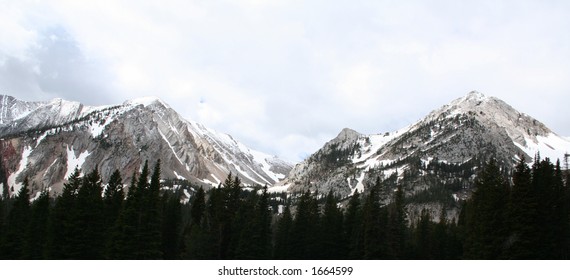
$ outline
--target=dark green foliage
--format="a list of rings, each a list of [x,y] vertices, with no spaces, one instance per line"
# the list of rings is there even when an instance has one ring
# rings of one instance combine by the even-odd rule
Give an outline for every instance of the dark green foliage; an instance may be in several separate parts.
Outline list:
[[[540,230],[538,227],[539,218],[538,213],[538,190],[532,186],[532,181],[531,170],[522,158],[517,165],[513,177],[513,184],[509,206],[509,214],[510,234],[508,238],[508,244],[505,254],[505,258],[516,259],[532,259],[536,257],[537,250],[536,245],[538,245],[538,233]]]
[[[199,226],[202,222],[204,215],[205,210],[206,208],[205,195],[204,188],[200,187],[195,196],[192,203],[191,210],[191,217],[190,226],[196,225]]]
[[[182,240],[181,229],[182,209],[180,201],[180,195],[179,191],[174,193],[165,193],[162,197],[162,236],[162,248],[163,258],[172,260],[181,258]]]
[[[273,253],[274,259],[278,259],[283,260],[292,259],[291,250],[291,245],[292,241],[290,237],[293,220],[289,206],[284,209],[282,216],[279,218],[275,232],[275,237]]]
[[[77,194],[77,201],[75,209],[76,214],[75,219],[75,235],[76,241],[73,255],[78,259],[101,259],[103,256],[105,230],[104,225],[102,191],[101,179],[97,169],[95,169],[84,178],[83,183]]]
[[[388,213],[387,209],[380,204],[380,200],[378,195],[380,187],[380,180],[377,179],[376,184],[372,187],[370,192],[364,203],[362,216],[363,218],[362,230],[363,240],[363,259],[385,259],[387,256],[386,247],[387,225]]]
[[[107,187],[105,188],[103,200],[104,204],[104,210],[106,222],[106,227],[109,228],[115,223],[122,206],[125,196],[122,182],[122,178],[119,170],[115,170],[111,176],[108,183]]]
[[[53,259],[78,259],[77,251],[75,250],[77,242],[76,236],[77,236],[76,212],[74,210],[76,206],[76,202],[78,191],[82,183],[81,172],[77,167],[69,177],[67,183],[64,184],[62,194],[56,199],[54,208],[51,213],[48,228],[49,233],[48,254],[48,258]]]
[[[204,189],[201,186],[194,196],[191,203],[190,210],[190,219],[185,229],[183,240],[184,246],[183,258],[192,259],[199,259],[203,258],[200,245],[205,244],[202,241],[206,234],[206,220],[205,215],[206,205]]]
[[[318,205],[315,197],[307,190],[301,197],[297,205],[297,212],[292,225],[290,238],[291,242],[290,255],[291,259],[315,259],[318,254],[319,256],[317,240],[319,235],[319,226],[318,228],[319,214]]]
[[[118,169],[112,173],[107,186],[104,191],[103,204],[105,239],[105,258],[109,258],[112,253],[112,249],[115,226],[120,215],[125,197],[122,181],[122,177]]]
[[[250,197],[246,203],[242,203],[243,210],[238,214],[236,228],[240,225],[242,226],[236,251],[235,258],[242,259],[269,259],[271,255],[271,212],[268,201],[267,187],[264,187],[260,196],[256,193],[251,193]]]
[[[26,247],[26,240],[31,213],[30,210],[30,199],[28,185],[28,179],[26,178],[23,183],[14,200],[13,204],[6,221],[6,228],[1,242],[0,253],[0,257],[3,259],[23,259]]]
[[[38,260],[45,259],[45,255],[47,250],[48,224],[50,212],[50,201],[48,192],[44,190],[31,206],[31,215],[26,238],[24,253],[24,259],[29,259]]]
[[[341,201],[331,192],[324,196],[308,191],[298,195],[268,194],[266,187],[242,188],[239,178],[230,175],[222,185],[207,192],[197,186],[185,185],[192,194],[189,204],[181,204],[181,191],[173,186],[165,189],[160,180],[160,161],[150,174],[147,161],[140,175],[134,175],[125,199],[120,172],[114,172],[104,191],[97,168],[82,178],[79,168],[75,170],[66,183],[60,196],[52,202],[45,191],[31,203],[27,182],[16,197],[0,199],[0,256],[5,259],[267,259],[498,259],[567,259],[570,251],[569,174],[562,171],[559,164],[537,158],[531,169],[522,159],[513,170],[512,180],[505,180],[504,173],[492,159],[475,178],[476,189],[469,200],[463,203],[457,224],[447,216],[450,204],[445,201],[433,213],[425,209],[417,220],[408,221],[404,185],[399,185],[396,177],[387,178],[367,188],[363,194],[356,192],[350,199]],[[287,206],[281,216],[275,213],[277,206]],[[454,169],[452,165],[442,165],[434,169]],[[411,169],[403,176],[416,176]]]
[[[320,226],[321,228],[320,232],[322,233],[319,239],[320,247],[321,259],[345,259],[347,254],[347,241],[344,234],[343,221],[343,215],[341,211],[338,207],[338,201],[331,189],[327,196],[324,208],[324,212],[322,217]]]
[[[469,209],[468,216],[466,243],[466,249],[465,253],[467,258],[482,259],[495,259],[501,257],[503,249],[508,246],[507,239],[508,234],[507,221],[507,209],[509,193],[506,181],[504,179],[499,168],[494,160],[491,160],[485,167],[475,182],[476,191],[473,194]]]
[[[363,254],[363,248],[362,223],[361,216],[362,218],[362,213],[360,195],[358,191],[356,191],[349,201],[344,217],[344,222],[345,236],[347,243],[347,259],[359,259]]]
[[[405,211],[404,198],[404,193],[400,184],[394,194],[394,199],[392,204],[388,208],[389,211],[387,228],[388,230],[386,238],[387,246],[387,254],[389,259],[400,259],[405,258],[406,251],[407,231],[407,219]]]

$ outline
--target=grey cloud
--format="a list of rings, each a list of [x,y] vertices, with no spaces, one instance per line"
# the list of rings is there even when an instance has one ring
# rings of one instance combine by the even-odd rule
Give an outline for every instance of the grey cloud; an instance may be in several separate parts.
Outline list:
[[[90,105],[105,104],[113,100],[112,96],[113,92],[112,85],[114,79],[109,72],[105,71],[104,66],[95,61],[89,61],[82,52],[75,40],[62,27],[56,27],[45,30],[41,33],[37,42],[30,47],[25,58],[19,58],[7,55],[4,56],[5,62],[0,65],[0,85],[4,94],[9,94],[23,99],[34,100],[46,100],[56,97],[83,102]]]

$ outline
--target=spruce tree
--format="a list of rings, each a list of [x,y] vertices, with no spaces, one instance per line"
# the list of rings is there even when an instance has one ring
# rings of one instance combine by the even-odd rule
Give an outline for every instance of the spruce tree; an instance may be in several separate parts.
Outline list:
[[[365,201],[363,208],[363,226],[362,224],[363,232],[363,259],[384,259],[387,257],[386,250],[386,230],[388,213],[385,207],[381,207],[379,195],[380,185],[380,181],[378,177],[375,184],[371,189]]]
[[[48,190],[43,190],[38,198],[31,206],[31,217],[27,232],[25,247],[25,254],[24,252],[25,259],[31,259],[38,260],[45,259],[48,248],[47,249],[48,224],[50,212],[50,200]]]
[[[257,194],[254,192],[249,192],[247,198],[239,202],[239,207],[232,224],[232,243],[235,245],[228,254],[228,259],[257,259],[256,253],[259,253],[257,249],[257,245],[253,239],[256,239],[256,236],[258,229],[256,229],[256,218],[255,208],[258,198]]]
[[[77,243],[77,233],[78,227],[75,209],[77,200],[77,194],[82,182],[81,171],[78,167],[74,171],[70,176],[64,186],[61,195],[56,198],[53,210],[50,214],[50,218],[48,226],[49,234],[48,259],[76,259],[79,257],[73,253],[78,252],[74,249]]]
[[[312,196],[308,189],[300,198],[297,207],[297,212],[292,225],[290,241],[291,239],[291,251],[290,249],[291,258],[296,259],[313,259],[318,243],[318,227],[317,227],[319,219],[317,202]]]
[[[540,232],[538,214],[538,194],[532,186],[531,177],[531,172],[522,155],[520,160],[516,166],[513,175],[513,185],[509,205],[508,221],[510,224],[509,234],[505,257],[511,259],[533,259],[537,257],[538,232]]]
[[[201,186],[194,196],[191,203],[190,218],[189,226],[185,229],[184,244],[185,251],[183,257],[186,259],[199,259],[204,258],[204,250],[202,250],[202,246],[207,247],[207,237],[206,239],[207,233],[206,229],[207,227],[206,209],[205,192]]]
[[[434,225],[433,236],[433,258],[439,260],[448,259],[448,249],[449,243],[448,245],[449,239],[448,232],[447,213],[444,204],[441,205],[441,210],[438,223]]]
[[[26,235],[30,220],[30,198],[28,186],[28,180],[26,177],[14,200],[13,205],[9,212],[6,223],[6,227],[2,242],[2,248],[0,248],[0,252],[2,252],[1,258],[15,260],[22,259],[26,256],[24,254],[26,239]]]
[[[246,206],[246,209],[250,208],[252,212],[248,215],[244,216],[249,218],[249,219],[240,224],[242,225],[241,234],[236,252],[236,258],[241,259],[269,259],[271,252],[271,212],[269,208],[269,199],[266,185],[262,190],[261,196],[254,192],[250,195],[250,200],[253,205],[251,208]],[[247,205],[252,205],[248,203],[241,203]],[[245,213],[250,212],[246,210]]]
[[[275,236],[275,243],[273,251],[273,255],[275,259],[284,260],[292,259],[291,250],[291,243],[292,241],[290,237],[293,220],[289,206],[286,206],[283,213],[278,221]]]
[[[362,230],[362,214],[360,194],[357,189],[350,199],[345,213],[344,220],[345,235],[347,240],[348,248],[347,254],[349,259],[358,259],[362,258],[363,254]]]
[[[396,192],[394,192],[394,198],[392,203],[389,208],[387,242],[387,254],[390,259],[401,259],[405,257],[407,236],[407,220],[404,199],[404,193],[401,185],[398,185]]]
[[[138,189],[137,173],[132,175],[131,181],[126,200],[125,200],[116,222],[112,230],[112,236],[107,248],[108,259],[137,259],[136,254],[139,245],[138,232],[137,230],[140,217],[139,213],[140,197],[141,193]]]
[[[467,226],[469,234],[467,242],[469,250],[466,253],[468,258],[481,259],[496,259],[504,257],[503,255],[504,249],[507,245],[508,226],[506,218],[509,193],[507,184],[495,160],[492,158],[475,180],[475,190],[472,197],[471,215],[470,222]]]
[[[158,160],[153,171],[151,178],[150,185],[144,187],[145,190],[143,196],[142,204],[140,209],[141,221],[138,226],[138,241],[140,245],[137,258],[144,259],[159,259],[163,257],[161,249],[162,245],[162,216],[160,204],[160,160]],[[141,174],[141,181],[143,178]]]
[[[115,170],[109,180],[107,187],[105,188],[103,200],[104,212],[105,247],[105,258],[110,258],[115,235],[115,227],[119,218],[123,204],[125,199],[125,195],[122,182],[122,178],[119,170]]]
[[[201,186],[196,193],[191,204],[191,216],[190,227],[197,226],[199,226],[201,223],[205,213],[206,206],[204,189]]]
[[[125,198],[125,195],[122,182],[122,178],[119,170],[117,168],[112,174],[109,180],[107,187],[105,188],[103,200],[104,204],[104,210],[106,221],[106,226],[109,230],[116,221]]]
[[[106,232],[104,226],[102,191],[102,185],[100,176],[97,167],[85,177],[82,185],[77,194],[77,202],[75,206],[76,216],[76,225],[77,223],[76,234],[77,242],[75,246],[73,255],[80,259],[102,259],[104,250],[105,241],[104,236]]]
[[[162,224],[162,250],[163,258],[171,260],[181,258],[181,224],[182,216],[180,198],[180,192],[167,192],[163,194],[162,201],[162,211],[163,215]]]
[[[343,226],[343,216],[341,211],[337,205],[338,202],[331,189],[326,197],[326,201],[324,207],[324,212],[321,221],[321,231],[320,242],[321,246],[320,251],[321,255],[321,259],[345,259],[347,255],[346,241]]]
[[[420,218],[416,223],[414,230],[413,244],[414,248],[414,253],[413,258],[424,260],[434,259],[432,245],[432,235],[433,228],[430,215],[428,209],[422,209],[420,216]]]

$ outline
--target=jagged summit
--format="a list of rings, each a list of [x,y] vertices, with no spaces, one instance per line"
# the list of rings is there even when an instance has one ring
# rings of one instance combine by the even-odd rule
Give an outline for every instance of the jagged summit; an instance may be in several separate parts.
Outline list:
[[[529,163],[537,152],[553,161],[563,158],[564,154],[570,150],[570,141],[557,135],[540,122],[529,116],[518,111],[500,99],[472,91],[466,95],[452,101],[427,115],[416,123],[392,133],[361,135],[349,129],[343,129],[340,134],[304,161],[295,166],[287,178],[282,183],[292,191],[302,190],[310,182],[311,186],[325,193],[333,187],[338,194],[348,195],[357,190],[362,191],[367,184],[373,183],[376,177],[388,178],[393,175],[399,180],[404,180],[408,176],[429,172],[430,164],[450,165],[447,169],[454,170],[462,166],[467,170],[493,156],[507,169],[511,168],[522,154]],[[448,179],[438,178],[429,183],[419,180],[408,183],[413,191],[429,188],[431,184],[445,185]]]
[[[149,106],[155,104],[160,104],[164,106],[169,107],[169,106],[158,97],[156,96],[147,96],[145,97],[137,98],[125,101],[122,105],[143,105],[144,107]]]
[[[45,102],[28,102],[19,100],[12,96],[6,95],[0,95],[0,126],[11,122],[16,119],[20,118],[26,115]]]
[[[344,143],[348,143],[352,142],[356,140],[360,137],[362,136],[362,134],[356,131],[349,128],[345,128],[341,130],[341,132],[335,138],[328,143],[329,144],[335,144],[339,145],[344,146]]]
[[[482,101],[488,98],[487,97],[485,94],[484,94],[476,90],[474,90],[470,92],[464,97],[464,99],[469,100],[477,100]]]
[[[51,192],[58,192],[66,178],[76,166],[86,171],[98,168],[103,178],[108,178],[115,169],[121,170],[125,183],[145,160],[154,161],[161,159],[163,179],[185,179],[198,184],[207,185],[216,185],[223,181],[229,173],[238,176],[246,184],[271,185],[285,176],[291,168],[291,164],[247,147],[229,135],[217,132],[195,122],[188,121],[157,97],[145,97],[124,102],[122,105],[114,105],[94,107],[84,105],[78,102],[56,99],[26,107],[18,119],[5,118],[6,122],[0,126],[0,152],[2,156],[4,171],[8,179],[3,188],[9,188],[11,193],[17,192],[23,180],[26,176],[37,189],[44,187],[54,187]],[[0,112],[8,112],[3,116],[11,116],[15,115],[9,102],[0,103]]]

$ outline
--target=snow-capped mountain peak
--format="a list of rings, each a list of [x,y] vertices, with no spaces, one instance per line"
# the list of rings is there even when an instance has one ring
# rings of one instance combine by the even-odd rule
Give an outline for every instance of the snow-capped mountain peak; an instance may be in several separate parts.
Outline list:
[[[348,195],[357,190],[362,191],[365,185],[373,182],[376,176],[385,177],[397,175],[398,180],[403,179],[406,173],[416,174],[421,169],[433,162],[457,167],[494,157],[506,168],[512,168],[514,162],[522,155],[530,162],[538,151],[542,157],[548,157],[553,161],[563,158],[565,153],[570,150],[570,141],[557,135],[540,122],[529,116],[518,111],[498,98],[486,96],[479,92],[473,91],[464,96],[454,100],[429,114],[424,118],[409,126],[392,133],[361,135],[349,129],[343,129],[340,134],[303,162],[294,167],[289,176],[281,183],[293,191],[307,187],[307,183],[325,193],[332,187],[340,194]]]
[[[169,107],[166,103],[162,101],[159,97],[155,96],[145,96],[147,97],[142,97],[129,100],[125,101],[122,105],[134,105],[134,106],[138,105],[142,105],[145,107],[155,104],[161,104],[162,106]]]
[[[5,95],[0,95],[0,126],[11,122],[16,119],[22,118],[35,109],[45,103],[43,102],[28,102],[19,100],[11,96]]]
[[[216,185],[223,181],[229,173],[239,177],[246,184],[271,185],[286,175],[291,168],[291,164],[247,147],[229,135],[217,132],[200,124],[186,120],[169,106],[157,97],[147,97],[124,102],[122,105],[92,107],[58,98],[30,108],[22,118],[16,120],[6,118],[6,123],[0,126],[0,148],[5,173],[9,179],[3,186],[14,187],[12,192],[16,192],[23,179],[27,176],[35,186],[54,187],[53,191],[57,192],[66,178],[67,174],[77,166],[87,172],[97,167],[103,178],[108,178],[115,169],[121,170],[124,179],[128,180],[145,160],[154,161],[161,159],[163,178],[184,179],[203,185]],[[9,116],[16,115],[2,105],[0,112],[10,111]]]

